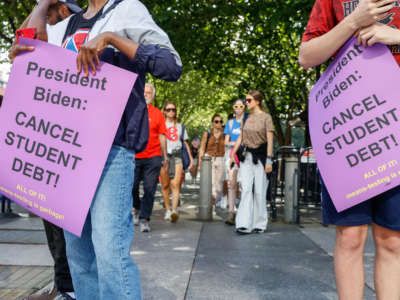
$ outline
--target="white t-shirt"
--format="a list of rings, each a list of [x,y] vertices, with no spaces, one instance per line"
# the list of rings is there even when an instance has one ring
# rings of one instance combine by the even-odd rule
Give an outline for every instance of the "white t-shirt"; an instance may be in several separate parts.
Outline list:
[[[166,132],[167,144],[167,153],[170,154],[175,153],[173,152],[181,151],[182,147],[181,137],[182,133],[182,124],[176,123],[176,124],[168,122],[166,122],[166,126],[167,130]],[[184,137],[184,141],[188,140],[188,137],[186,128],[185,127]]]

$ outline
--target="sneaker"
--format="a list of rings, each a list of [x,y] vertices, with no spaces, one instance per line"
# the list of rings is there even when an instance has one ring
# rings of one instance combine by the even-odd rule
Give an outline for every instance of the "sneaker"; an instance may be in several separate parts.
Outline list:
[[[250,234],[251,233],[247,228],[241,227],[239,228],[237,228],[236,231],[237,234],[242,235]]]
[[[257,233],[264,233],[266,230],[258,228],[256,228],[252,230],[254,231],[252,232]]]
[[[141,220],[140,223],[140,231],[143,232],[150,232],[151,230],[149,224],[149,222],[144,220]]]
[[[170,210],[166,211],[164,219],[166,221],[171,221],[171,216],[172,212],[173,211]]]
[[[56,300],[75,300],[75,298],[69,295],[71,294],[64,292],[59,292],[58,294],[57,292],[57,296],[53,299]]]
[[[133,214],[133,221],[135,226],[138,226],[139,224],[139,220],[140,222],[139,217],[139,212],[136,212],[136,210]]]
[[[233,212],[229,212],[229,214],[226,220],[225,219],[225,224],[230,225],[235,225],[235,214]]]
[[[54,287],[51,290],[47,290],[45,291],[41,294],[31,295],[24,299],[27,300],[54,300],[57,295],[57,289],[58,288]]]
[[[179,219],[179,213],[178,215],[177,211],[173,210],[171,214],[171,222],[174,223]]]

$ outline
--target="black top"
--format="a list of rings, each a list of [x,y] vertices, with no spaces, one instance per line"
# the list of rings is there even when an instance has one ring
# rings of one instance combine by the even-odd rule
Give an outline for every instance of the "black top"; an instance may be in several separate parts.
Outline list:
[[[79,30],[85,30],[86,32],[85,38],[89,32],[103,12],[103,8],[99,10],[99,11],[96,15],[89,19],[84,19],[83,14],[87,11],[86,9],[77,14],[73,15],[70,19],[65,33],[63,38],[63,42],[67,39],[71,37],[73,35]]]

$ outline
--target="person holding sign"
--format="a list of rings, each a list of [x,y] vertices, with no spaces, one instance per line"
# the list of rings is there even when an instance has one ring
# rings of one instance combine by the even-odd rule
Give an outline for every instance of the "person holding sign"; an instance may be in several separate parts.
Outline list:
[[[372,224],[372,230],[376,248],[375,267],[375,286],[378,299],[400,299],[400,188],[397,187],[378,196],[339,213],[336,210],[323,182],[322,183],[322,197],[323,223],[336,225],[336,238],[334,260],[336,282],[338,293],[340,299],[362,299],[364,290],[363,252],[368,230],[368,224]],[[305,69],[322,64],[335,54],[351,37],[356,36],[359,43],[366,47],[378,43],[389,45],[396,60],[400,65],[400,20],[399,16],[400,10],[397,0],[363,0],[359,1],[329,0],[316,0],[303,36],[299,54],[299,62]]]
[[[76,69],[86,78],[100,70],[100,60],[117,66],[132,72],[137,73],[138,77],[130,95],[94,197],[80,238],[65,230],[65,236],[67,247],[67,255],[77,299],[116,299],[121,300],[141,299],[141,289],[138,269],[130,256],[130,248],[133,236],[133,228],[131,211],[132,205],[132,192],[135,152],[143,151],[147,144],[149,129],[146,104],[144,97],[144,86],[147,73],[164,80],[175,81],[180,77],[182,66],[180,57],[173,47],[166,33],[157,26],[146,8],[140,1],[130,0],[89,0],[87,9],[53,26],[46,27],[46,17],[49,6],[57,2],[54,0],[40,0],[31,17],[28,27],[35,28],[40,39],[67,49],[77,52]],[[9,57],[13,58],[21,52],[35,50],[31,47],[17,44],[12,47]],[[105,81],[97,86],[106,89],[108,85],[119,83]]]

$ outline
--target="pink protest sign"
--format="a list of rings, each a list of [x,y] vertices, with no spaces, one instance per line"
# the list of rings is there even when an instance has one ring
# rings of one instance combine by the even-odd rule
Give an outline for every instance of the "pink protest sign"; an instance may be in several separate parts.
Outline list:
[[[0,112],[0,192],[37,215],[79,236],[86,217],[122,115],[132,88],[136,79],[137,75],[108,64],[102,64],[101,69],[95,76],[84,77],[76,72],[76,56],[74,52],[39,41],[27,40],[24,42],[35,46],[35,51],[18,55],[14,62]]]
[[[341,50],[311,91],[309,101],[309,119],[311,139],[321,174],[337,210],[342,211],[348,208],[384,192],[400,184],[400,161],[399,157],[400,129],[400,102],[398,98],[400,71],[396,62],[386,45],[379,44],[366,48],[356,45],[355,40],[351,39]]]

